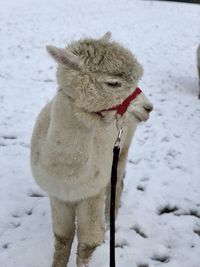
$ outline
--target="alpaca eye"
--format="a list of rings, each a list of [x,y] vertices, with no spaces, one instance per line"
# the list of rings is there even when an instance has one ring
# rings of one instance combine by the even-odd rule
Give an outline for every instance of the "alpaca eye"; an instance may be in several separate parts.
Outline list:
[[[106,86],[107,85],[111,87],[119,87],[122,85],[118,82],[106,82]]]

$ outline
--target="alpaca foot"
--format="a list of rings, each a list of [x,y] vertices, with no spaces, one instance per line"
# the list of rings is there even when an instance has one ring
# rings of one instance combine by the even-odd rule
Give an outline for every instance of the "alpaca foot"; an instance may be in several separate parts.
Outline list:
[[[96,246],[89,246],[86,244],[80,244],[78,245],[77,260],[77,267],[89,267],[89,261],[91,257],[94,250],[95,250]]]
[[[69,258],[71,245],[71,240],[65,237],[61,237],[57,235],[55,235],[55,247],[54,258],[52,267],[66,267]]]
[[[89,267],[89,262],[87,263],[82,263],[81,265],[77,265],[77,267]]]
[[[77,267],[89,267],[89,259],[86,260],[80,259],[78,256],[77,261]]]

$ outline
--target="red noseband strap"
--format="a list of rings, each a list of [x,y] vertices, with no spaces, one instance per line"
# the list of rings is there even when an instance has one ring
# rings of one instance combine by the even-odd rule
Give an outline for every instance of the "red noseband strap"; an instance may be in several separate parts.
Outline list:
[[[101,115],[101,112],[108,111],[112,111],[116,110],[117,112],[117,114],[123,115],[127,110],[127,109],[131,102],[132,101],[143,91],[141,89],[137,87],[132,94],[125,99],[122,103],[114,107],[107,109],[106,109],[96,112],[96,114]]]

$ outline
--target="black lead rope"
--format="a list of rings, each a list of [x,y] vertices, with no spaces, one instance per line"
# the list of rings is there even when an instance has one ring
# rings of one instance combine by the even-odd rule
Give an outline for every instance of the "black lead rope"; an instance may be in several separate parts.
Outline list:
[[[113,150],[113,159],[111,177],[111,186],[110,205],[110,267],[115,267],[115,201],[116,193],[117,175],[117,169],[119,157],[120,149],[120,140],[122,132],[122,128],[119,132],[118,137]]]

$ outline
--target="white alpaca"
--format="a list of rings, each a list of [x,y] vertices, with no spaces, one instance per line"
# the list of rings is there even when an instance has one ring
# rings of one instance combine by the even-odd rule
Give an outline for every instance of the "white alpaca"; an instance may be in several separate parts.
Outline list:
[[[142,68],[131,52],[115,42],[109,41],[110,37],[108,33],[102,38],[97,40],[93,39],[86,39],[71,43],[67,48],[62,49],[51,46],[47,47],[48,52],[58,63],[57,79],[59,87],[57,93],[51,102],[44,107],[37,120],[32,137],[31,156],[31,161],[33,176],[42,189],[48,193],[50,200],[52,212],[53,228],[55,236],[55,249],[53,267],[65,267],[69,259],[70,251],[75,232],[75,216],[77,221],[77,235],[78,239],[77,258],[77,266],[87,266],[92,253],[97,246],[101,244],[104,238],[104,229],[102,221],[106,191],[109,186],[112,161],[112,151],[117,135],[115,111],[98,112],[110,108],[119,104],[131,94],[137,86],[138,81],[142,75]],[[116,214],[118,209],[121,195],[126,161],[129,147],[138,122],[147,120],[153,107],[142,92],[133,102],[124,116],[125,124],[124,124],[118,172],[117,195],[117,201]],[[107,195],[106,206],[107,214],[109,207],[109,198]]]
[[[200,44],[197,50],[197,63],[198,73],[199,85],[199,89],[198,96],[200,100]]]

